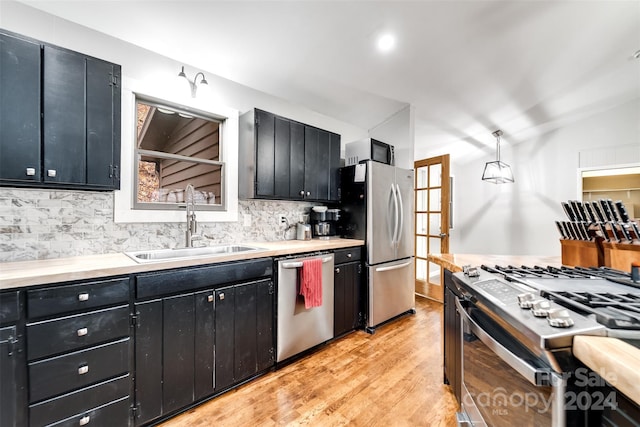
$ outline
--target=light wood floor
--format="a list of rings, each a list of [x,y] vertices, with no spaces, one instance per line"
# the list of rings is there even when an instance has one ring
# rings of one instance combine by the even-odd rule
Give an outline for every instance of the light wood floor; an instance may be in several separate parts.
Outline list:
[[[358,331],[336,341],[307,357],[216,398],[162,424],[162,427],[229,426],[337,426],[342,425],[365,426],[455,426],[455,414],[457,407],[454,396],[442,382],[442,305],[424,298],[416,297],[416,315],[407,316],[380,328],[372,335]]]

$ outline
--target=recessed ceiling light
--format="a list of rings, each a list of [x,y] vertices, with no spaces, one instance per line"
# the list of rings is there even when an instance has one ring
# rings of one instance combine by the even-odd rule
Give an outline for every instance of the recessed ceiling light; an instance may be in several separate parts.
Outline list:
[[[383,34],[378,38],[377,45],[378,49],[383,52],[387,52],[392,50],[395,46],[395,41],[396,43],[395,37],[391,34]]]

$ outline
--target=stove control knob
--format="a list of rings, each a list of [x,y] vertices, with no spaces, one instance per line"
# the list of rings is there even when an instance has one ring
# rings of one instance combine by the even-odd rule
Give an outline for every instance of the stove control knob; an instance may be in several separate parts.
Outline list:
[[[547,317],[548,314],[550,309],[550,304],[548,300],[540,299],[533,302],[531,308],[532,314],[537,317]]]
[[[554,327],[567,328],[573,326],[574,322],[570,315],[569,310],[562,308],[557,308],[549,310],[547,317],[549,324]]]
[[[532,305],[536,298],[534,294],[529,292],[518,295],[518,303],[522,309],[529,309],[533,306]]]

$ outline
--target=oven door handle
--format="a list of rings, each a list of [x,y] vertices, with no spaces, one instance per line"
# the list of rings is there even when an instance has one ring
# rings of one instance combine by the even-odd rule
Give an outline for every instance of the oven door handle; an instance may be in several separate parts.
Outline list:
[[[530,365],[514,354],[492,337],[475,322],[469,315],[458,299],[456,297],[456,306],[460,314],[464,317],[463,321],[467,321],[471,330],[485,345],[505,362],[525,378],[532,384],[536,386],[550,386],[552,381],[550,370],[537,368]]]

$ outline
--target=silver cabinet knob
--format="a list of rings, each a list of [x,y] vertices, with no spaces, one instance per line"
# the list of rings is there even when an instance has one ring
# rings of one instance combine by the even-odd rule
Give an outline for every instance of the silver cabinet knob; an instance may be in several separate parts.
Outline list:
[[[340,268],[335,268],[335,273],[340,273]]]
[[[84,327],[77,330],[77,336],[79,337],[84,336],[88,334],[88,328]]]
[[[89,294],[87,293],[80,293],[78,296],[78,301],[85,301],[89,300]]]
[[[209,302],[213,302],[214,300],[214,296],[212,295],[208,295],[207,300]]]
[[[225,298],[225,297],[224,293],[220,293],[219,296],[219,300],[224,300]]]
[[[306,196],[310,196],[311,194],[312,193],[308,192],[307,191]]]
[[[89,368],[88,365],[83,365],[78,368],[78,373],[79,375],[83,375],[89,372]]]
[[[35,168],[26,168],[26,175],[29,176],[35,176],[36,170],[35,172]]]
[[[50,177],[56,177],[56,172],[57,174],[56,170],[50,169],[51,170],[47,170],[47,176]]]
[[[90,420],[90,416],[83,416],[79,421],[79,425],[82,426],[89,424]]]
[[[352,254],[350,253],[348,253],[347,256],[347,258],[352,258]]]
[[[301,190],[299,193],[300,196],[304,196],[305,192],[304,194],[304,190]]]

